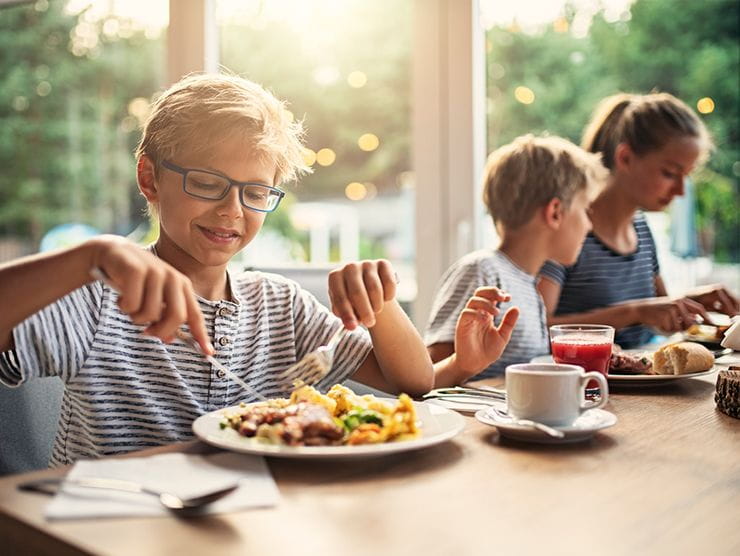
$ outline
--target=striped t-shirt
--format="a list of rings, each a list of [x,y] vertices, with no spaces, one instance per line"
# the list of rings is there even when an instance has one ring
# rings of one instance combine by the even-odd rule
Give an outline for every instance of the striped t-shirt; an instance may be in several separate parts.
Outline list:
[[[70,293],[22,322],[14,330],[15,349],[0,356],[0,381],[12,387],[39,376],[58,375],[65,384],[60,420],[50,465],[64,465],[81,458],[92,458],[191,439],[192,420],[210,411],[253,400],[240,386],[217,372],[205,359],[179,340],[169,345],[141,333],[144,327],[133,323],[117,306],[118,293],[96,281]],[[342,322],[293,281],[272,274],[250,272],[229,277],[234,302],[198,300],[216,353],[214,357],[267,397],[288,396],[291,384],[278,384],[274,377],[310,351],[326,343]],[[321,390],[352,375],[362,363],[372,347],[367,331],[359,328],[344,338],[336,352],[333,369],[318,385]]]
[[[478,378],[493,376],[503,373],[509,364],[529,362],[532,358],[549,352],[549,347],[544,303],[536,288],[536,278],[517,266],[505,255],[499,251],[481,250],[466,255],[450,267],[442,278],[434,302],[424,338],[427,346],[439,343],[453,343],[456,323],[467,302],[478,287],[495,286],[511,295],[511,301],[500,305],[501,312],[495,320],[497,326],[508,307],[517,306],[521,311],[510,340],[500,358],[475,377]]]
[[[588,233],[576,263],[568,268],[549,260],[540,271],[541,275],[562,286],[562,288],[555,315],[561,315],[584,312],[631,300],[648,298],[656,296],[655,279],[659,272],[659,266],[654,239],[643,213],[637,213],[633,222],[637,237],[637,247],[634,252],[626,255],[617,252],[606,245],[593,233]],[[618,330],[615,335],[615,342],[624,348],[632,348],[649,342],[654,333],[646,326],[635,325]]]

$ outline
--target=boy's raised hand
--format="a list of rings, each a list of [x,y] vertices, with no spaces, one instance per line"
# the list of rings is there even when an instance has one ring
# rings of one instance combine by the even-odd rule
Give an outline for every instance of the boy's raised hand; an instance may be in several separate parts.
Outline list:
[[[456,366],[469,377],[479,373],[500,357],[509,341],[519,315],[519,309],[515,307],[508,308],[497,328],[494,323],[494,317],[501,313],[498,304],[510,300],[511,296],[495,287],[481,287],[476,290],[474,294],[468,301],[457,322],[454,343]]]
[[[390,263],[386,260],[367,260],[358,262],[349,263],[338,269],[331,271],[328,278],[329,295],[333,313],[340,318],[347,329],[352,330],[361,324],[369,328],[373,327],[376,322],[376,315],[380,313],[386,303],[394,299],[396,295],[396,276]]]
[[[147,326],[144,333],[161,339],[166,342],[173,341],[175,333],[181,324],[187,323],[193,336],[204,349],[206,353],[212,354],[213,350],[206,330],[204,321],[190,279],[159,258],[122,238],[114,236],[102,236],[96,239],[97,247],[93,252],[92,266],[101,269],[107,277],[107,282],[120,293],[118,305],[121,311],[128,314],[134,323]]]

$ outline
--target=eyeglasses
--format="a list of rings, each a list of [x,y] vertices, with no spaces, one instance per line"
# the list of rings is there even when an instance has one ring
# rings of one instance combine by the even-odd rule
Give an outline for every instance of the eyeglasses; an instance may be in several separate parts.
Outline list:
[[[259,183],[247,182],[238,182],[218,173],[206,170],[186,168],[181,167],[164,159],[160,165],[183,176],[183,191],[193,197],[206,200],[220,200],[226,197],[232,187],[238,187],[240,191],[240,201],[243,206],[252,210],[265,213],[274,211],[286,193],[279,189]]]

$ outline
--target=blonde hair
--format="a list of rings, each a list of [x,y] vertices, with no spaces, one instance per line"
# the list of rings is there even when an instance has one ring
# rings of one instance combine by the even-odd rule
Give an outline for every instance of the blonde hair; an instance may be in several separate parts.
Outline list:
[[[258,84],[235,75],[191,74],[173,85],[158,97],[144,126],[143,134],[135,154],[138,159],[145,155],[151,159],[157,172],[162,161],[184,153],[193,154],[211,150],[226,139],[241,136],[262,157],[276,164],[275,185],[296,179],[302,174],[310,171],[303,158],[303,124],[292,119],[284,104]]]
[[[643,95],[620,93],[604,99],[600,102],[584,132],[581,146],[589,152],[602,154],[604,165],[612,171],[614,167],[614,157],[617,146],[622,143],[628,144],[633,152],[640,156],[661,149],[673,138],[690,137],[698,139],[702,145],[700,161],[705,159],[712,146],[712,140],[706,127],[693,110],[680,100],[669,93],[654,93]]]
[[[590,154],[565,139],[558,137],[537,137],[530,134],[521,137],[489,154],[484,174],[483,200],[495,223],[510,229],[518,228],[529,221],[537,209],[544,206],[555,198],[559,198],[567,210],[578,192],[585,190],[595,195],[606,183],[608,172],[601,163],[599,155]]]

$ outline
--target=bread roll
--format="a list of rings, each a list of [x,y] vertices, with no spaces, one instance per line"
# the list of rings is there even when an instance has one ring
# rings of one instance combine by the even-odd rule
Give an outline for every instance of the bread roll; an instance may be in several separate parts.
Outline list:
[[[714,356],[707,348],[699,344],[690,342],[681,342],[674,344],[666,345],[655,352],[653,359],[653,370],[656,374],[673,375],[677,375],[710,370],[714,364]]]

